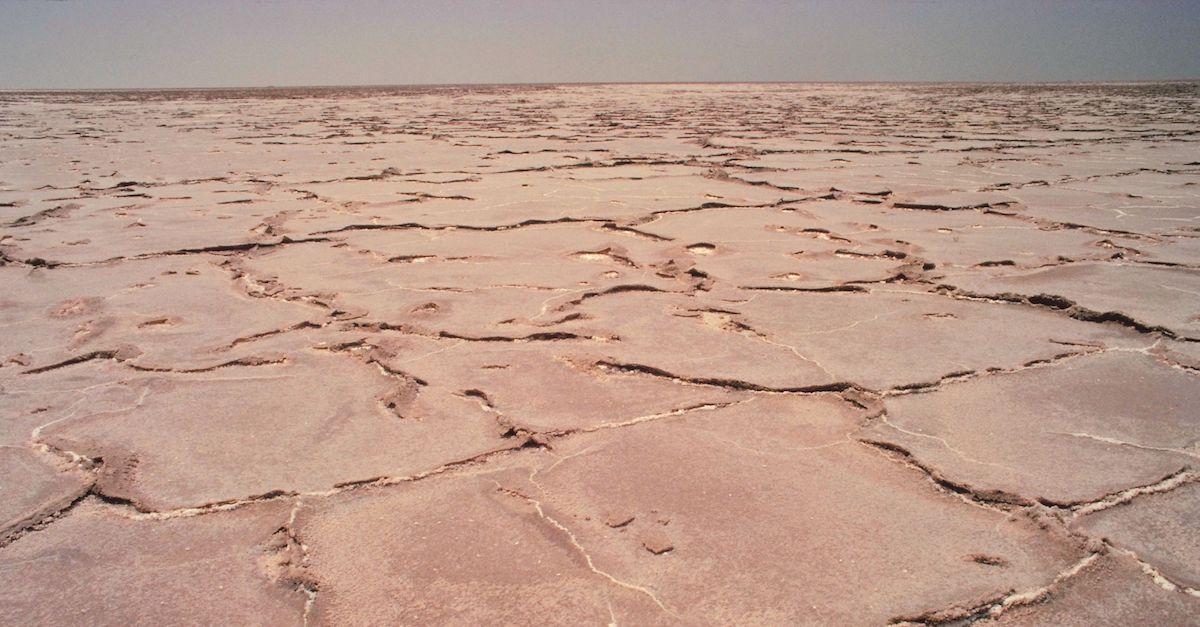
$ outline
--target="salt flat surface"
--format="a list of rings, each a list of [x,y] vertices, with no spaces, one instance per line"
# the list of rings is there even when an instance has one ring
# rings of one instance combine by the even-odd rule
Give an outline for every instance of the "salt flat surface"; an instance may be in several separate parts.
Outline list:
[[[963,624],[1195,624],[1200,612],[1200,266],[1200,84],[1119,85],[633,85],[235,90],[0,94],[0,624]]]

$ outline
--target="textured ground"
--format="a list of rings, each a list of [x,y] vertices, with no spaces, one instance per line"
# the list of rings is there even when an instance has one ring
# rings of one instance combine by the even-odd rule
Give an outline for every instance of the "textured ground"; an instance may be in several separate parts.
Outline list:
[[[633,86],[159,93],[0,94],[0,599],[1,624],[849,624],[997,622],[1011,624],[1198,624],[1200,595],[1200,84],[1041,86]]]

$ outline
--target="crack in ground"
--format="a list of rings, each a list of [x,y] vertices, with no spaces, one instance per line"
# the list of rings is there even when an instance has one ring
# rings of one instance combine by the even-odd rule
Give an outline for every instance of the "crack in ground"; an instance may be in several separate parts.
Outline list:
[[[1182,337],[1170,329],[1141,322],[1126,314],[1116,311],[1101,312],[1084,307],[1065,297],[1052,294],[1027,295],[1008,292],[989,294],[979,293],[961,289],[951,285],[943,284],[937,286],[933,293],[937,293],[961,300],[1007,304],[1018,304],[1056,312],[1076,320],[1095,323],[1114,323],[1134,330],[1143,334],[1155,334],[1188,342],[1189,338]]]
[[[957,606],[924,612],[920,614],[893,618],[888,622],[892,625],[929,625],[970,624],[985,618],[996,619],[1012,608],[1036,603],[1044,600],[1064,582],[1076,576],[1091,565],[1104,554],[1100,552],[1091,552],[1064,570],[1057,573],[1051,582],[1040,587],[1022,591],[1010,591],[972,607],[963,607]]]
[[[49,260],[38,257],[19,259],[6,254],[0,255],[0,262],[50,269],[61,268],[76,268],[109,265],[122,262],[176,256],[199,254],[243,253],[252,251],[277,248],[289,245],[319,242],[330,242],[335,240],[323,237],[308,237],[294,239],[284,235],[279,241],[247,242],[178,249],[124,256],[118,256],[98,261],[68,262]]]
[[[1134,552],[1128,549],[1116,546],[1104,540],[1105,546],[1111,550],[1116,551],[1134,559],[1139,565],[1143,573],[1149,577],[1153,582],[1164,590],[1170,592],[1180,592],[1190,596],[1200,598],[1200,590],[1194,589],[1190,587],[1175,583],[1162,574],[1157,568],[1144,560]]]
[[[858,442],[879,451],[889,458],[900,462],[923,473],[935,486],[947,493],[957,496],[966,503],[992,510],[1009,511],[1015,507],[1026,507],[1034,505],[1036,501],[1015,493],[999,489],[978,489],[968,484],[952,480],[945,476],[935,468],[922,462],[906,448],[891,442],[859,437]]]
[[[503,487],[500,483],[493,480],[498,492],[524,501],[532,505],[540,518],[565,535],[572,546],[583,558],[590,571],[615,585],[644,595],[652,601],[665,613],[677,619],[679,615],[667,607],[659,597],[651,590],[646,587],[624,581],[597,567],[591,555],[569,528],[559,521],[546,513],[540,500],[534,498],[512,489]],[[539,468],[533,468],[527,480],[534,485],[541,494],[545,494],[545,490],[535,477],[539,473]],[[559,460],[554,465],[563,461]]]
[[[1200,453],[1180,448],[1160,447],[1145,445],[1104,436],[1099,436],[1081,432],[1046,432],[1052,435],[1057,435],[1087,439],[1112,445],[1129,447],[1144,450],[1174,453],[1200,459]]]
[[[1084,516],[1129,502],[1142,495],[1165,493],[1187,484],[1200,481],[1200,474],[1185,466],[1181,469],[1156,482],[1147,485],[1131,488],[1116,492],[1094,500],[1069,504],[1065,506],[1070,508],[1072,520]],[[1063,508],[1064,505],[1052,503],[1045,504]]]
[[[850,390],[871,391],[851,382],[838,382],[805,386],[783,387],[768,386],[737,379],[710,377],[690,377],[675,374],[659,368],[643,364],[618,362],[609,360],[601,360],[594,363],[594,367],[602,371],[642,374],[670,380],[680,383],[724,388],[734,390],[771,393],[792,394],[811,394],[831,392],[844,392]]]

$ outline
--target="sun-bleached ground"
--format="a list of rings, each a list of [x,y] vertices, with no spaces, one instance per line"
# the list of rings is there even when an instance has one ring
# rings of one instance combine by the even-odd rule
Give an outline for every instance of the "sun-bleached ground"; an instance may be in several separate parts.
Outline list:
[[[663,85],[0,94],[0,624],[851,624],[987,622],[1066,625],[1194,623],[1200,612],[1200,447],[1200,85]]]

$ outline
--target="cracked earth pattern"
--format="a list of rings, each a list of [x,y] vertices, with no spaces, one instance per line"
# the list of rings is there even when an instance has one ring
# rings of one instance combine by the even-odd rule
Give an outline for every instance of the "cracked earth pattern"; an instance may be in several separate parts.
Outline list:
[[[1072,86],[666,85],[5,94],[0,97],[0,582],[0,624],[638,624],[1198,624],[1200,595],[1200,85],[1182,83]]]

